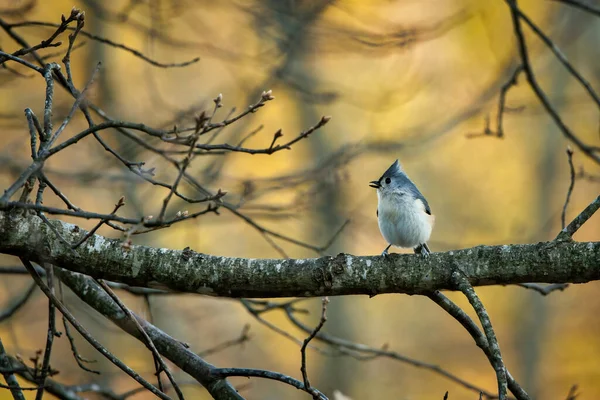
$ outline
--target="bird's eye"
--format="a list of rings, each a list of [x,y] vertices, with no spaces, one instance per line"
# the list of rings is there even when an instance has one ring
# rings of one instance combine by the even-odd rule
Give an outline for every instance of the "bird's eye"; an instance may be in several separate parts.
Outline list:
[[[392,183],[391,182],[391,180],[389,177],[385,179],[385,183],[388,184]]]

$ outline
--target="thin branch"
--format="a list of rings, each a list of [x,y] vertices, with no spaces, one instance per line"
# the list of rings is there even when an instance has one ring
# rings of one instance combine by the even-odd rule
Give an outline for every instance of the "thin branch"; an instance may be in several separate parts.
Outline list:
[[[184,400],[184,397],[172,374],[156,348],[153,342],[146,332],[131,312],[107,284],[104,280],[97,280],[98,283],[112,299],[123,311],[127,316],[137,327],[143,339],[145,344],[151,352],[156,363],[161,367],[156,369],[158,370],[156,374],[160,385],[160,373],[164,371],[176,392],[180,400]]]
[[[54,143],[70,121],[73,116],[75,112],[79,107],[85,96],[85,94],[94,80],[96,74],[99,70],[101,66],[100,61],[96,66],[90,78],[83,89],[76,98],[68,114],[64,119],[62,123],[52,137],[48,136],[52,133],[51,132],[47,133],[47,137],[51,137],[48,142],[44,147],[44,150],[40,156],[45,157],[47,152],[51,147],[53,143]]]
[[[587,220],[592,217],[596,211],[600,208],[600,194],[596,199],[591,202],[577,217],[570,222],[566,228],[562,229],[558,235],[555,240],[570,240],[572,237]]]
[[[562,52],[546,34],[524,13],[521,10],[517,9],[521,18],[535,33],[553,53],[559,61],[567,70],[584,88],[599,108],[600,106],[600,98],[591,85],[573,66]]]
[[[27,303],[34,291],[37,286],[35,283],[32,283],[22,294],[16,301],[4,310],[0,311],[0,323],[10,318]]]
[[[80,211],[81,209],[72,204],[68,198],[48,179],[44,173],[39,173],[41,174],[38,174],[40,179],[63,201],[68,208],[74,211]]]
[[[440,292],[436,291],[426,295],[454,318],[464,327],[474,340],[477,346],[482,349],[491,364],[493,356],[486,337],[472,319],[458,306]],[[508,370],[505,369],[508,388],[518,400],[532,400],[529,396],[514,379]]]
[[[477,393],[483,393],[487,398],[492,399],[497,398],[493,394],[462,379],[437,365],[432,364],[420,361],[389,350],[385,346],[382,348],[376,348],[363,344],[354,342],[347,340],[321,332],[314,338],[318,340],[341,349],[348,349],[363,354],[369,355],[373,358],[380,357],[385,357],[436,373],[464,387]],[[306,333],[310,332],[309,328],[297,319],[290,307],[286,307],[285,310],[286,315],[292,324]]]
[[[216,368],[213,372],[214,375],[222,378],[235,376],[242,377],[256,377],[279,381],[285,383],[303,391],[307,391],[303,383],[300,381],[284,374],[276,372],[264,370],[244,368]],[[327,400],[327,397],[316,389],[313,388],[321,400]]]
[[[582,1],[580,0],[554,0],[574,7],[579,8],[583,10],[596,16],[600,17],[600,8]]]
[[[43,73],[44,78],[46,81],[46,94],[44,106],[43,127],[44,137],[51,138],[52,134],[52,109],[54,93],[54,80],[52,75],[54,70],[59,70],[60,66],[55,63],[50,63],[45,66]],[[53,142],[52,138],[50,142]]]
[[[205,357],[219,352],[230,347],[241,345],[250,340],[252,338],[249,334],[250,329],[250,325],[246,324],[242,329],[242,331],[239,337],[231,340],[228,340],[213,347],[196,353],[201,357]]]
[[[460,271],[453,271],[452,276],[454,281],[467,298],[477,314],[486,336],[491,356],[491,362],[497,376],[499,399],[505,400],[507,393],[507,383],[506,370],[502,358],[499,345],[497,341],[496,336],[492,327],[490,319],[485,308],[467,278]]]
[[[100,375],[100,371],[94,370],[88,367],[83,363],[96,363],[98,360],[92,360],[82,357],[77,349],[75,339],[71,333],[69,326],[66,319],[64,315],[60,315],[62,316],[63,326],[67,337],[69,341],[72,353],[79,367],[85,371],[95,374]],[[60,299],[64,304],[64,299],[63,292],[62,283],[59,279],[59,291]]]
[[[535,291],[545,296],[555,291],[562,291],[567,288],[570,284],[561,284],[563,283],[555,284],[551,284],[544,286],[538,284],[532,283],[521,283],[516,285],[518,286]]]
[[[501,138],[504,137],[503,120],[505,109],[506,97],[507,93],[511,87],[517,85],[518,81],[517,81],[519,73],[523,72],[523,66],[519,65],[515,70],[508,81],[504,84],[501,88],[498,105],[497,118],[497,130],[496,132],[497,136]]]
[[[538,83],[530,63],[527,47],[521,24],[522,13],[518,8],[516,0],[505,0],[510,7],[514,30],[518,45],[519,52],[523,68],[528,82],[537,97],[563,134],[569,139],[585,154],[600,165],[600,153],[594,148],[589,146],[578,138],[563,121]]]
[[[39,276],[31,263],[27,260],[21,258],[22,262],[36,283],[45,294],[75,328],[84,338],[106,358],[139,383],[158,397],[164,400],[171,400],[171,398],[159,390],[126,365],[103,346],[90,334],[85,329],[68,310],[57,298]]]
[[[50,358],[53,345],[54,337],[58,335],[56,329],[56,319],[55,315],[56,313],[55,306],[49,298],[48,303],[49,308],[48,317],[48,324],[46,345],[45,348],[42,365],[38,379],[39,389],[36,394],[36,400],[41,400],[44,393],[45,381],[51,371],[50,364]],[[54,295],[55,290],[53,266],[49,264],[46,264],[46,275],[47,283],[50,293]]]
[[[573,163],[573,151],[569,146],[566,151],[568,157],[568,161],[570,170],[570,184],[567,193],[561,216],[561,228],[565,230],[566,222],[566,213],[567,209],[575,183],[575,169]]]
[[[327,319],[326,313],[327,305],[329,301],[328,297],[323,297],[322,302],[322,309],[321,316],[320,320],[318,324],[308,337],[304,340],[301,349],[301,371],[303,379],[305,390],[310,394],[311,394],[314,400],[318,400],[321,398],[319,392],[314,388],[310,384],[307,371],[306,362],[306,349],[311,340],[317,335],[322,328],[325,323]]]
[[[155,60],[145,55],[141,52],[125,45],[97,35],[91,34],[83,30],[81,30],[80,34],[90,39],[110,46],[116,48],[121,49],[150,64],[151,65],[162,68],[171,68],[186,67],[199,61],[201,57],[197,57],[188,61],[177,63],[163,63]],[[13,24],[6,24],[10,29],[15,28],[36,26],[57,27],[60,25],[59,24],[47,22],[33,21],[27,21]],[[66,30],[74,31],[77,28],[67,27]]]
[[[14,400],[25,400],[22,390],[16,378],[12,372],[3,372],[9,370],[9,363],[5,351],[1,338],[0,339],[0,366],[3,370],[2,374],[5,380],[9,387]]]
[[[88,239],[95,234],[95,233],[101,226],[107,222],[109,222],[105,219],[103,219],[93,228],[78,241],[76,243],[72,245],[72,248],[75,249],[81,245]],[[116,213],[119,209],[120,208],[125,205],[124,199],[123,195],[115,205],[113,210],[110,215],[115,215]]]

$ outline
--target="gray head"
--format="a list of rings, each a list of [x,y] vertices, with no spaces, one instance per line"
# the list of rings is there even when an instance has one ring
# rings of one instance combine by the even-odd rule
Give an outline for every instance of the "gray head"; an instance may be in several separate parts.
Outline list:
[[[380,193],[380,194],[385,196],[390,194],[394,194],[402,196],[410,196],[416,199],[419,199],[423,202],[428,213],[430,213],[429,206],[425,198],[414,184],[408,177],[402,169],[397,159],[377,181],[371,181],[370,186],[377,189]]]

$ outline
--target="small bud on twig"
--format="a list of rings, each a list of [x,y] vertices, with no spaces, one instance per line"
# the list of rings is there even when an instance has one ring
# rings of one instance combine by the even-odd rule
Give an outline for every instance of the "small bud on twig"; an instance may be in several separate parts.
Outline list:
[[[331,116],[322,116],[322,117],[319,123],[319,126],[322,126],[329,122],[331,120]]]
[[[217,108],[223,107],[222,106],[222,99],[223,97],[221,93],[214,99],[213,98],[214,104],[215,102]]]
[[[273,137],[273,139],[269,148],[269,151],[272,151],[273,149],[273,147],[278,138],[282,137],[283,135],[282,130],[280,129],[276,131]]]
[[[275,98],[272,94],[272,90],[267,90],[269,91],[263,91],[261,95],[262,100],[265,101],[269,101],[275,99]]]

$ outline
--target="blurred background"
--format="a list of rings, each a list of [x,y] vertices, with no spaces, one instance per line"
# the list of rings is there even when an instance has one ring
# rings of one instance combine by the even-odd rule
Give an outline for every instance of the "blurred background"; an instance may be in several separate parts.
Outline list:
[[[519,65],[509,10],[504,1],[433,0],[377,1],[192,1],[188,0],[72,1],[1,0],[0,17],[7,22],[39,21],[56,23],[75,6],[85,11],[85,31],[136,49],[162,63],[184,62],[200,56],[200,61],[184,68],[159,68],[116,48],[80,35],[72,60],[75,83],[82,89],[99,60],[103,65],[87,96],[114,118],[158,127],[190,126],[201,111],[213,109],[212,99],[222,92],[224,106],[216,116],[224,118],[234,106],[238,111],[259,100],[261,91],[271,89],[276,99],[222,132],[215,140],[234,144],[256,130],[244,146],[265,149],[279,127],[288,140],[329,114],[332,121],[288,151],[268,155],[235,154],[197,157],[189,170],[210,189],[228,191],[225,199],[266,228],[318,246],[325,244],[346,220],[350,221],[326,253],[379,254],[386,245],[376,223],[376,194],[369,186],[397,158],[427,198],[437,219],[430,246],[434,252],[486,244],[529,243],[554,239],[560,228],[560,215],[570,181],[565,139],[534,97],[523,76],[508,93],[503,138],[484,134],[487,119],[494,131],[500,90]],[[477,288],[494,324],[506,365],[518,382],[536,399],[565,399],[571,385],[578,384],[581,399],[600,399],[600,282],[572,286],[545,297],[517,286]],[[493,370],[464,328],[425,297],[399,295],[332,297],[324,331],[355,342],[388,349],[443,367],[463,379],[493,392],[497,389]],[[275,370],[301,379],[299,346],[258,323],[237,301],[188,295],[155,296],[147,300],[122,293],[127,304],[197,352],[237,337],[248,323],[252,340],[206,357],[219,367],[248,367]],[[122,216],[157,215],[167,191],[140,180],[89,138],[47,162],[46,172],[74,204],[86,209],[108,214],[121,195],[127,199]],[[328,357],[313,351],[307,355],[311,383],[330,396],[335,389],[355,399],[441,399],[447,390],[451,399],[476,399],[478,395],[434,373],[383,357],[365,361],[343,356]],[[283,257],[257,230],[226,210],[172,227],[132,238],[135,243],[237,257]],[[22,110],[29,106],[40,117],[45,97],[42,77],[10,64],[20,73],[0,69],[0,187],[7,187],[30,162],[27,126]],[[595,89],[600,89],[600,20],[558,1],[519,1],[521,8],[548,34]],[[600,119],[597,107],[539,39],[526,29],[532,64],[540,82],[568,125],[584,141],[597,145]],[[66,302],[83,324],[130,366],[150,379],[155,370],[148,350],[68,292]],[[38,290],[31,301],[13,317],[0,324],[0,336],[8,352],[28,358],[45,345],[48,302]],[[55,378],[70,385],[95,381],[121,392],[138,386],[78,338],[78,347],[85,357],[98,359],[99,377],[78,369],[65,338],[56,341],[51,366],[61,372]],[[567,212],[568,222],[600,192],[600,169],[575,149],[574,164],[579,176]],[[177,171],[160,158],[109,129],[101,136],[128,158],[156,168],[156,179],[173,182]],[[247,399],[306,399],[308,395],[275,381],[233,378]],[[6,307],[31,284],[29,277],[0,274],[0,306]],[[25,25],[14,29],[33,44],[48,37],[53,28]],[[600,215],[596,215],[575,235],[578,241],[599,240]],[[68,112],[73,99],[57,88],[54,117],[57,124]],[[265,313],[265,318],[303,340],[305,334],[293,328],[281,312]],[[316,252],[277,240],[289,257],[314,257]],[[318,322],[320,299],[305,302],[312,314],[300,317],[312,327]],[[87,127],[79,115],[62,135],[63,140]],[[188,398],[210,398],[199,386],[182,385]],[[0,31],[1,50],[11,52],[20,48]],[[170,213],[203,208],[173,200]],[[461,294],[448,292],[448,296],[475,317]],[[67,47],[42,51],[59,63]],[[3,256],[0,265],[13,267],[19,260]],[[111,238],[122,235],[105,227],[99,232]],[[63,206],[47,194],[45,205]],[[76,221],[81,226],[90,229],[95,222]],[[0,399],[11,398],[7,390],[0,392]],[[132,398],[152,398],[144,391]]]

